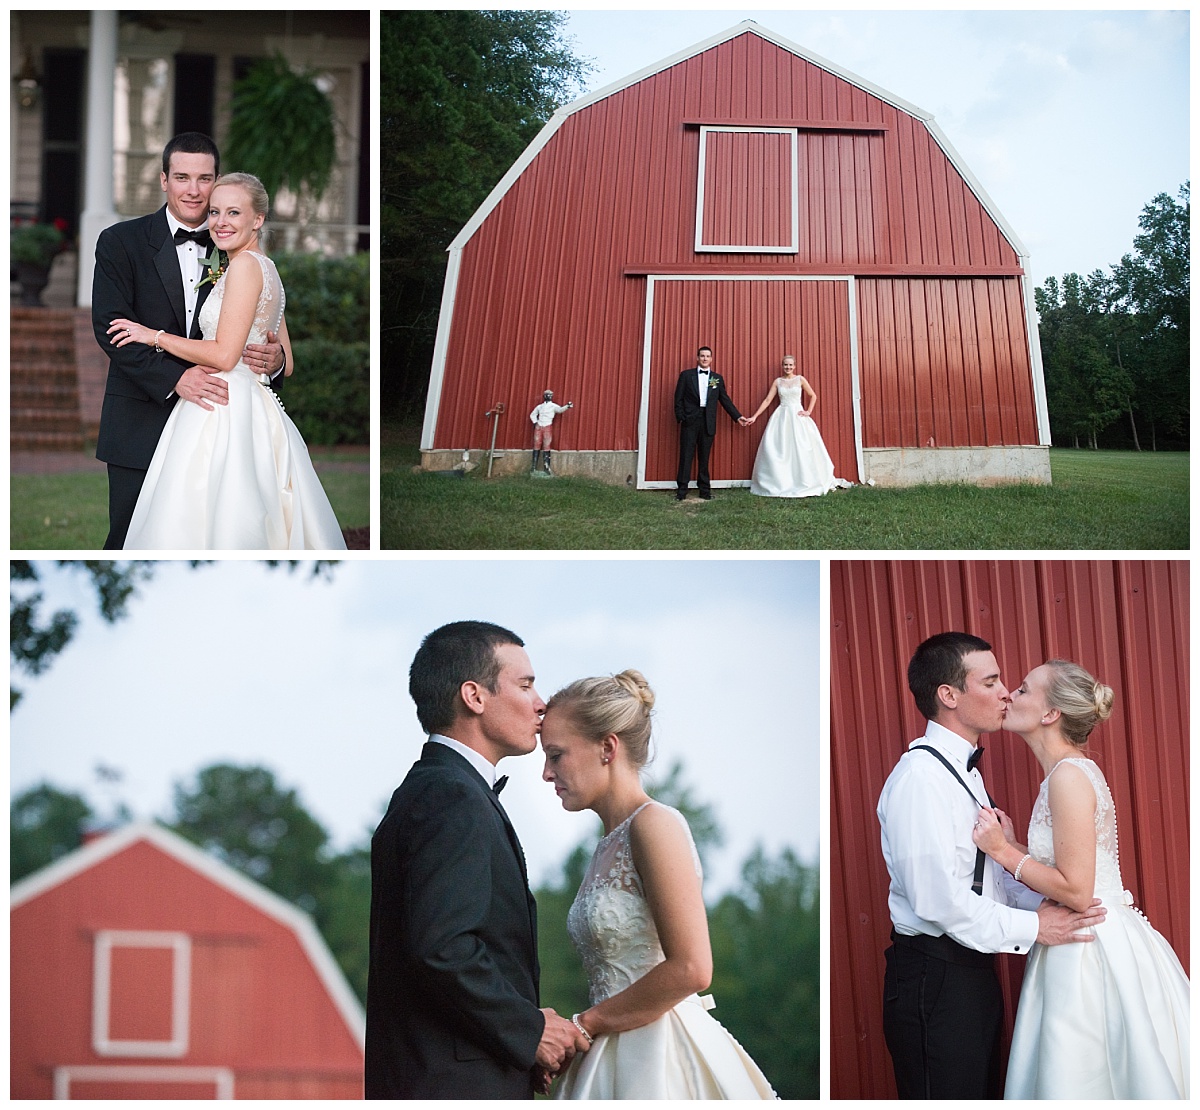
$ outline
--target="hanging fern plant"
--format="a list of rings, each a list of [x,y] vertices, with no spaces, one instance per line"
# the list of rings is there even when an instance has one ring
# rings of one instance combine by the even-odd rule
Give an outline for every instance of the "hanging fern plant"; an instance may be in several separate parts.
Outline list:
[[[281,53],[257,62],[234,87],[229,135],[225,146],[223,162],[227,169],[255,174],[273,199],[282,185],[297,194],[306,192],[317,201],[329,185],[336,158],[334,110],[330,98],[317,86],[314,71],[294,72]]]

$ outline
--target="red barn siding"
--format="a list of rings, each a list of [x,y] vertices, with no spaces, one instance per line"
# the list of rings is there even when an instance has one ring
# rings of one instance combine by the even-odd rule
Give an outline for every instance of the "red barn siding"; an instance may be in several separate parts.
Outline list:
[[[863,441],[864,447],[993,446],[1037,443],[1032,371],[1018,278],[937,279],[863,278],[857,283],[860,367],[863,396]]]
[[[152,841],[141,839],[13,907],[11,918],[11,1069],[13,1098],[50,1098],[55,1068],[128,1065],[232,1070],[236,1097],[361,1097],[362,1047],[293,928],[229,888],[192,869]],[[189,1028],[185,1053],[147,1059],[145,1053],[98,1054],[93,1046],[93,963],[97,933],[114,929],[181,934],[190,938]],[[109,1039],[168,1039],[171,1023],[170,966],[149,966],[166,949],[114,948]],[[71,1095],[128,1087],[143,1097],[186,1097],[195,1084],[159,1083],[101,1076],[71,1081]],[[212,1080],[195,1081],[212,1097]],[[129,973],[153,970],[150,981]]]
[[[637,447],[647,274],[854,275],[891,281],[860,309],[860,319],[879,320],[881,298],[904,342],[894,350],[880,334],[869,336],[877,361],[863,399],[864,442],[896,447],[935,438],[939,446],[1038,442],[1020,286],[1021,257],[921,119],[754,32],[745,31],[569,112],[550,126],[451,248],[452,315],[444,308],[423,448],[483,447],[491,431],[483,413],[502,400],[510,412],[500,420],[497,446],[508,450],[529,446],[528,413],[547,387],[578,406],[556,426],[556,445],[566,450],[629,451]],[[701,125],[798,127],[798,253],[696,251]],[[713,215],[725,240],[758,233],[777,242],[791,201],[757,180],[783,182],[768,144],[758,151],[754,181],[734,175],[726,144],[772,141],[772,136],[710,132]],[[981,360],[959,348],[978,339],[994,348]],[[925,288],[900,289],[906,273],[928,279]],[[988,279],[1010,278],[993,302]],[[751,455],[727,476],[749,478]],[[650,404],[670,411],[670,396],[654,395]],[[957,400],[981,410],[964,421]],[[936,323],[929,322],[927,297],[935,296]]]
[[[791,280],[655,280],[649,385],[648,427],[645,480],[674,482],[678,460],[678,434],[673,412],[674,391],[680,371],[695,364],[696,349],[702,342],[714,348],[714,367],[725,379],[727,391],[743,415],[752,415],[779,373],[783,354],[797,353],[800,372],[808,378],[819,398],[814,415],[839,476],[858,479],[850,389],[849,298],[847,281]],[[770,412],[764,414],[750,429],[740,429],[721,411],[710,467],[714,481],[749,475]]]
[[[1112,562],[929,562],[839,562],[831,563],[831,1093],[834,1098],[895,1098],[895,1091],[881,1024],[883,954],[888,942],[887,875],[880,848],[875,806],[887,775],[910,741],[925,732],[906,685],[906,668],[913,649],[928,635],[950,629],[970,631],[992,642],[1009,687],[1048,657],[1077,660],[1116,691],[1114,715],[1094,733],[1090,749],[1109,781],[1117,808],[1122,875],[1142,911],[1172,945],[1186,968],[1189,963],[1189,571],[1187,562],[1144,561]],[[1000,732],[986,744],[988,788],[1021,830],[1026,826],[1042,775],[1019,737]],[[1024,960],[999,957],[1010,1033]]]

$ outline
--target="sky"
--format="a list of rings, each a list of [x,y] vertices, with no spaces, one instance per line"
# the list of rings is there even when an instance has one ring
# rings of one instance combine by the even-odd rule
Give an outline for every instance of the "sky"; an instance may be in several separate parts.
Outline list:
[[[565,33],[574,38],[576,53],[595,62],[586,91],[599,89],[749,19],[931,114],[1031,254],[1030,271],[1039,286],[1049,276],[1107,270],[1132,250],[1142,208],[1161,192],[1174,196],[1189,177],[1189,13],[1185,11],[811,11],[807,10],[571,11]]]
[[[424,741],[407,688],[410,661],[425,633],[451,620],[484,619],[512,629],[525,641],[543,699],[576,678],[638,668],[656,691],[652,780],[680,758],[696,798],[712,805],[727,841],[710,859],[705,891],[709,899],[737,884],[742,863],[758,843],[773,857],[786,846],[814,865],[818,856],[820,703],[819,564],[814,561],[727,559],[447,559],[345,561],[328,582],[231,559],[196,569],[164,562],[115,625],[101,621],[83,575],[41,563],[45,609],[76,608],[82,620],[74,640],[43,676],[13,678],[25,695],[11,715],[11,795],[44,781],[82,795],[105,817],[125,803],[137,819],[168,818],[174,782],[190,781],[202,767],[218,762],[266,765],[326,828],[340,850],[366,841]],[[555,877],[569,850],[598,831],[598,818],[563,812],[536,754],[500,761],[510,778],[503,801],[523,844],[534,884]],[[119,782],[100,781],[97,766],[119,771]]]

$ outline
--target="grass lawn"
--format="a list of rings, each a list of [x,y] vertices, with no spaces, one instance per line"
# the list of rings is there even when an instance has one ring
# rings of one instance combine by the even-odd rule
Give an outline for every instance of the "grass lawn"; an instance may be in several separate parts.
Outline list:
[[[14,550],[38,550],[55,549],[84,550],[101,548],[108,531],[107,506],[107,475],[103,472],[45,475],[13,474],[10,478],[10,547]],[[344,529],[366,527],[369,523],[369,474],[322,469],[322,461],[344,461],[345,455],[323,456],[319,450],[312,451],[312,458],[338,520]]]
[[[891,489],[861,487],[801,500],[759,498],[742,489],[717,489],[711,502],[674,500],[673,491],[638,491],[578,478],[532,479],[526,475],[487,479],[478,470],[461,479],[413,471],[420,458],[413,427],[384,427],[381,448],[381,544],[384,549],[878,550],[1186,550],[1189,546],[1189,454],[1181,453],[1100,452],[1051,449],[1052,486],[1019,485],[984,488],[961,484]]]

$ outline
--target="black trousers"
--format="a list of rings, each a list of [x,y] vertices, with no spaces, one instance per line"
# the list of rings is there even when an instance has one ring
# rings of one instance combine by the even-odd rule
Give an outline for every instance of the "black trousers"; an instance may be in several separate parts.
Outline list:
[[[698,455],[697,476],[697,483],[700,494],[710,494],[709,459],[714,437],[707,432],[705,414],[702,412],[686,419],[680,425],[680,442],[679,465],[677,476],[677,492],[682,493],[686,492],[690,480],[693,458]]]
[[[120,550],[123,546],[140,491],[147,474],[147,470],[124,467],[108,463],[110,531],[104,545],[104,550]]]
[[[893,936],[893,944],[886,952],[883,1010],[885,1040],[891,1055],[899,1099],[997,1099],[1003,1097],[999,1053],[1004,1005],[992,958],[966,949],[958,949],[969,962],[952,962],[912,946],[909,938]]]

